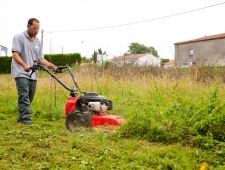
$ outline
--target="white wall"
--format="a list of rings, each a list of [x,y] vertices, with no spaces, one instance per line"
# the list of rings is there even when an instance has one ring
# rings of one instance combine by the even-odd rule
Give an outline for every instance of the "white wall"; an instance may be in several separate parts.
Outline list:
[[[147,55],[138,59],[138,64],[141,65],[151,65],[160,67],[161,65],[161,60],[158,58],[157,58],[154,56],[150,54],[148,55]]]
[[[107,61],[108,59],[108,55],[102,54],[97,54],[97,62],[103,63],[101,62],[103,61]]]

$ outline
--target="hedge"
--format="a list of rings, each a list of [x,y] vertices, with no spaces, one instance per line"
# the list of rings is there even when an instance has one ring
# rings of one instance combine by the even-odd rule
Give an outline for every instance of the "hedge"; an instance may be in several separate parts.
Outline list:
[[[11,71],[11,63],[12,57],[0,57],[0,73],[10,73]]]
[[[56,65],[68,65],[70,66],[74,64],[79,64],[81,63],[81,59],[82,59],[80,54],[78,53],[74,53],[72,54],[52,54],[54,55],[47,54],[45,55],[45,59],[55,64]]]
[[[82,59],[81,55],[78,53],[74,53],[70,54],[45,54],[44,57],[47,60],[53,63],[58,66],[63,66],[67,65],[72,66],[70,65],[80,64]],[[0,74],[5,73],[10,73],[11,71],[11,63],[12,57],[0,57]]]

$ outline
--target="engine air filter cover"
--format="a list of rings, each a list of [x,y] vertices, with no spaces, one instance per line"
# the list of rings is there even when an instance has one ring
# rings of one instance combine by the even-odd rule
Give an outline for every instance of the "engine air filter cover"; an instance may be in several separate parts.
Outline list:
[[[101,101],[108,100],[103,96],[97,94],[99,93],[95,92],[86,92],[86,94],[85,92],[83,96],[80,96],[81,101],[82,100],[84,100],[87,101],[85,100],[92,101]]]

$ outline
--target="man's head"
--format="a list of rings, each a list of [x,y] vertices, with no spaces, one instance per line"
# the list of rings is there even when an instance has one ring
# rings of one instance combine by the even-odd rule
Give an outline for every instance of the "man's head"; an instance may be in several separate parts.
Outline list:
[[[40,21],[35,18],[32,18],[28,20],[27,28],[27,32],[30,37],[34,37],[38,34],[40,25],[39,22]]]

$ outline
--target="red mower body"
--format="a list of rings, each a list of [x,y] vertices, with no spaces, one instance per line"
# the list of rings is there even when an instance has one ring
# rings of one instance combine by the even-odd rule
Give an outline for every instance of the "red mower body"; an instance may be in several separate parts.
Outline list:
[[[79,96],[75,96],[77,97],[69,97],[66,103],[65,110],[65,115],[67,118],[68,115],[71,111],[76,110],[76,103],[79,98]]]
[[[126,121],[125,117],[121,116],[113,115],[109,115],[104,112],[101,112],[92,116],[91,125],[89,126],[94,127],[102,127],[106,129],[113,130],[118,129],[121,124],[122,123]],[[66,103],[65,112],[65,113],[66,118],[69,114],[71,112],[75,110],[76,110],[76,102],[78,101],[79,97],[80,96],[75,96],[77,97],[72,97],[68,98],[68,99]]]

